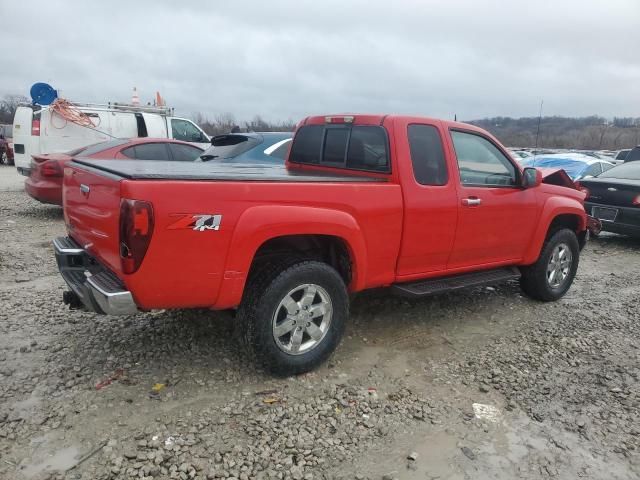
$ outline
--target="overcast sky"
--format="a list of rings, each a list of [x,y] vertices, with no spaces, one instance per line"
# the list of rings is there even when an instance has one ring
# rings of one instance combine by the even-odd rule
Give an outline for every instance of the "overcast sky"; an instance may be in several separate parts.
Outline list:
[[[136,85],[143,101],[151,100],[157,90],[183,115],[199,111],[210,117],[222,112],[233,112],[240,121],[260,114],[270,120],[299,119],[308,114],[349,112],[410,113],[446,118],[473,119],[490,116],[537,116],[540,100],[544,98],[544,115],[567,115],[640,116],[640,0],[546,0],[355,1],[351,0],[241,1],[58,1],[0,0],[0,96],[10,93],[28,94],[30,85],[38,80],[50,83],[67,99],[98,102],[130,100],[132,87]]]

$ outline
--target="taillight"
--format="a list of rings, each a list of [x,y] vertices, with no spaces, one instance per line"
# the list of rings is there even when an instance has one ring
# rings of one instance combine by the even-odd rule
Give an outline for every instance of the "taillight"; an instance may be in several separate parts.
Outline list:
[[[154,218],[152,205],[148,202],[144,201],[127,199],[122,199],[120,211],[120,254],[122,270],[124,274],[131,274],[138,270],[143,260],[146,253],[152,236],[154,225]]]
[[[31,135],[34,136],[40,136],[40,119],[33,118],[32,120],[31,131]]]
[[[51,160],[38,164],[39,165],[35,168],[39,168],[39,173],[40,171],[41,176],[46,177],[63,177],[63,171],[59,163],[55,160]]]
[[[638,195],[632,200],[632,204],[635,206],[640,206],[640,195]]]

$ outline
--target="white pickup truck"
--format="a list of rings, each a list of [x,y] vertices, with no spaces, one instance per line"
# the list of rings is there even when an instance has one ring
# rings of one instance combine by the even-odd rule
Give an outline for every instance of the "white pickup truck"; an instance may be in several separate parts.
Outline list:
[[[173,116],[172,109],[165,107],[139,106],[116,104],[91,104],[73,103],[74,107],[89,117],[93,126],[83,126],[67,120],[48,107],[42,107],[25,104],[18,107],[13,122],[15,166],[21,174],[28,176],[32,155],[37,154],[66,152],[74,149],[115,138],[133,138],[138,137],[171,138],[189,142],[206,149],[210,144],[210,139],[202,129],[190,120]]]

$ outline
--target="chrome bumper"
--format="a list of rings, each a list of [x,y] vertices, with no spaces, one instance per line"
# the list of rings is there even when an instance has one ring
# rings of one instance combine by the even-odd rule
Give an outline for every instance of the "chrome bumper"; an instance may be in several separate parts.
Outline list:
[[[102,266],[73,240],[69,237],[59,237],[53,241],[58,269],[73,293],[85,309],[101,314],[114,315],[127,315],[137,313],[138,309],[131,294],[114,274]],[[67,294],[65,301],[70,300],[66,303],[73,303]]]

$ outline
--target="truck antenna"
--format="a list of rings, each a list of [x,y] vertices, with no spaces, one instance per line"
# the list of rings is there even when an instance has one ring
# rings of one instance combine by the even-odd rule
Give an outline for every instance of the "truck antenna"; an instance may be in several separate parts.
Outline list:
[[[543,106],[543,98],[541,101],[538,120],[535,144],[533,163],[532,166],[536,167],[535,166],[535,162],[537,154],[539,134],[540,130],[541,119]]]

